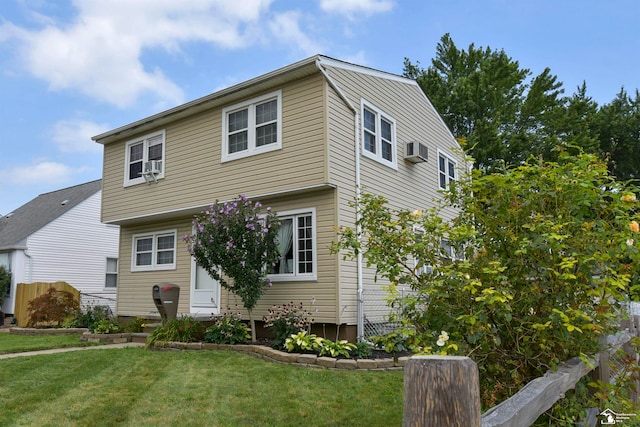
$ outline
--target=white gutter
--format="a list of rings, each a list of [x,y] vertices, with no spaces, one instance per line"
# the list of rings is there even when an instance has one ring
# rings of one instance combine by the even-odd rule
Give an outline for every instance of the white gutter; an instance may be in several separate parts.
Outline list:
[[[356,200],[356,240],[360,241],[361,231],[361,227],[359,224],[360,218],[360,212],[359,205],[361,196],[360,149],[359,114],[359,110],[354,106],[321,65],[322,58],[316,59],[316,65],[327,81],[345,103],[354,113],[355,168]],[[358,251],[357,258],[357,340],[362,342],[364,335],[363,284],[363,260],[362,251]]]

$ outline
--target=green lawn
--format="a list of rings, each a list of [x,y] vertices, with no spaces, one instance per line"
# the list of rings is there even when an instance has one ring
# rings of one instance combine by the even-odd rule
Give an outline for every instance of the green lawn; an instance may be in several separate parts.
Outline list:
[[[37,335],[33,336],[23,335],[17,335],[6,333],[0,333],[0,354],[24,352],[29,351],[42,350],[54,348],[73,347],[77,347],[91,345],[95,344],[80,341],[80,335]]]
[[[151,351],[140,348],[125,348],[88,351],[0,360],[0,407],[2,411],[0,424],[11,426],[158,426],[399,426],[402,422],[403,390],[403,371],[341,371],[302,367],[267,362],[255,357],[228,351]]]

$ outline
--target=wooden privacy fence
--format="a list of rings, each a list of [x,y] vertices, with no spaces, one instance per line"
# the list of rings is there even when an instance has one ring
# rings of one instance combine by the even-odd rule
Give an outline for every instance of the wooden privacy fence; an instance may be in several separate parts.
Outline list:
[[[45,293],[51,288],[61,291],[66,291],[72,293],[77,301],[80,301],[80,292],[76,289],[67,283],[59,281],[51,283],[45,282],[37,282],[29,284],[21,283],[17,284],[16,296],[15,301],[14,316],[16,319],[17,326],[24,327],[26,326],[29,318],[28,308],[28,304],[32,299]]]
[[[573,389],[579,380],[596,368],[596,378],[608,383],[616,374],[610,372],[609,362],[611,355],[627,344],[633,336],[640,336],[640,316],[633,316],[627,324],[627,328],[618,334],[607,337],[607,348],[586,363],[577,358],[572,358],[557,369],[531,381],[509,399],[490,409],[481,415],[478,370],[476,365],[470,358],[455,356],[424,356],[412,357],[406,364],[404,374],[404,400],[403,427],[451,426],[470,427],[526,427],[532,424],[558,401],[563,398],[566,391]],[[636,383],[632,394],[637,404],[637,395],[640,385]],[[587,421],[588,425],[595,426],[595,418]]]

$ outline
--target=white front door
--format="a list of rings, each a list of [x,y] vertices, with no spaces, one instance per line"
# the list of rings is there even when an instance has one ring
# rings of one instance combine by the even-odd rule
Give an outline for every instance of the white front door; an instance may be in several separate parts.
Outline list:
[[[211,313],[218,314],[220,311],[219,302],[220,304],[220,285],[216,280],[210,277],[206,270],[196,264],[192,258],[192,272],[191,313]]]

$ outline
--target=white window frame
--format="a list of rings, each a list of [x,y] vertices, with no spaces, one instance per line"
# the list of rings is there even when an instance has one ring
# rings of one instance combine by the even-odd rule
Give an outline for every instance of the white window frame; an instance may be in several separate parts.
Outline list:
[[[162,167],[160,173],[155,176],[156,180],[164,178],[165,174],[166,159],[165,155],[166,141],[166,133],[164,129],[160,131],[154,132],[126,142],[125,147],[124,182],[124,187],[128,186],[141,184],[147,182],[142,174],[136,178],[129,178],[129,170],[131,161],[130,158],[130,147],[139,144],[143,144],[142,173],[144,169],[145,162],[149,161],[148,154],[149,150],[149,140],[150,140],[158,136],[162,136],[162,158],[160,159],[162,162]]]
[[[118,258],[116,257],[106,257],[105,268],[105,281],[104,290],[107,291],[116,291],[117,287],[118,273]],[[109,277],[110,276],[115,276],[116,280],[115,281],[115,286],[111,287],[112,286],[107,286],[107,277]],[[115,271],[110,271],[109,266],[109,260],[115,260]]]
[[[278,90],[222,109],[222,149],[221,162],[225,162],[277,150],[282,149],[282,91]],[[256,106],[272,100],[277,100],[277,116],[276,120],[277,128],[276,135],[277,141],[260,147],[256,146],[256,129],[258,126],[256,123]],[[247,144],[247,149],[240,151],[229,153],[229,115],[245,109],[248,109]]]
[[[294,273],[278,274],[268,274],[268,278],[273,282],[300,281],[313,281],[317,280],[317,260],[318,256],[317,245],[317,227],[316,212],[315,208],[300,209],[281,211],[276,214],[280,220],[292,218],[293,222],[292,248],[294,256],[293,261],[294,269]],[[311,215],[312,237],[312,273],[299,273],[298,270],[298,235],[297,218]]]
[[[392,117],[365,100],[361,98],[361,151],[364,156],[372,159],[393,169],[397,170],[397,160],[398,154],[396,132],[396,120]],[[365,148],[365,134],[374,133],[365,128],[364,117],[365,113],[365,109],[373,113],[375,117],[375,148],[376,152],[374,153]],[[390,161],[382,156],[382,147],[383,139],[381,129],[381,123],[383,120],[391,124],[391,141],[386,141],[391,144],[391,148],[392,160]]]
[[[446,154],[438,150],[438,187],[442,190],[447,190],[450,184],[458,179],[458,170],[457,161],[453,157]],[[443,171],[441,167],[441,159],[444,159],[445,163],[445,168]],[[443,187],[442,183],[442,178],[444,175],[445,184]],[[450,174],[453,173],[453,176]]]
[[[177,230],[173,229],[174,230],[164,230],[152,232],[133,234],[132,239],[131,270],[132,272],[145,271],[168,270],[176,270],[177,244]],[[159,251],[157,247],[158,238],[169,235],[173,236],[173,241],[174,245],[172,249],[173,253],[173,262],[169,264],[157,264],[157,256]],[[149,265],[137,265],[137,240],[146,239],[151,237],[152,241],[152,247],[150,251],[152,255],[151,264]],[[170,249],[163,249],[163,251],[167,251]]]

